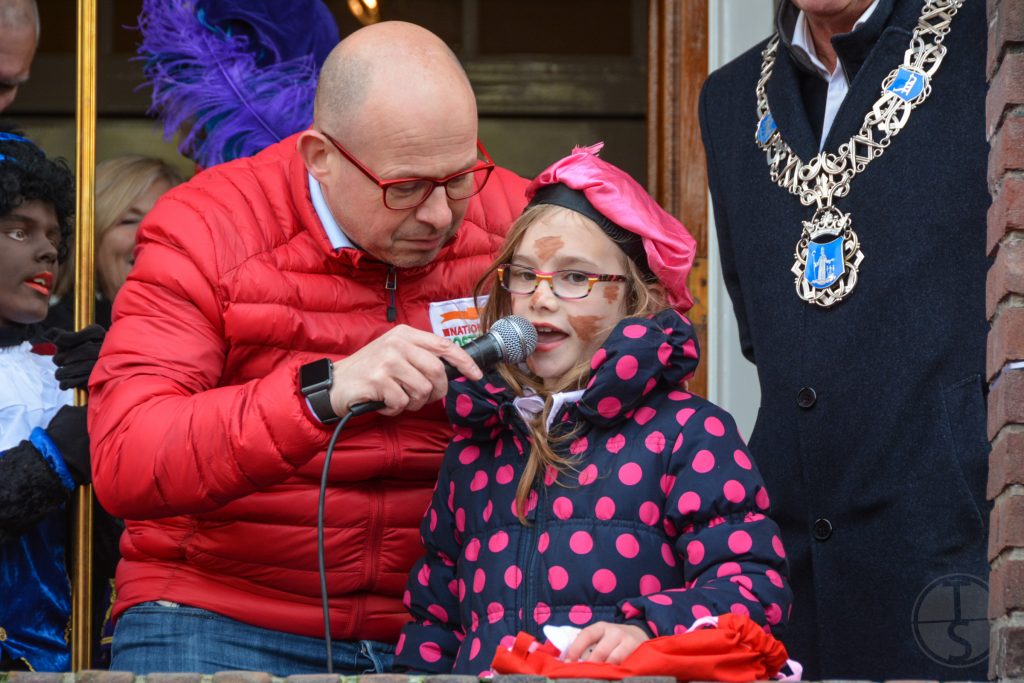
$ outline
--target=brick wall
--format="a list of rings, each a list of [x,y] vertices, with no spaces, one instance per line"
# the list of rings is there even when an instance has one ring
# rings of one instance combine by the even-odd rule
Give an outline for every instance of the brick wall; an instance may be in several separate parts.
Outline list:
[[[992,569],[990,580],[989,616],[992,621],[989,676],[1003,680],[1024,678],[1024,362],[1024,269],[1024,0],[987,0],[990,23],[987,64],[990,87],[986,105],[988,134],[991,146],[988,181],[994,200],[988,216],[988,250],[994,261],[987,281],[987,312],[992,325],[988,342],[987,374],[990,383],[988,429],[993,448],[990,461],[988,496],[994,503],[991,519],[989,553]]]

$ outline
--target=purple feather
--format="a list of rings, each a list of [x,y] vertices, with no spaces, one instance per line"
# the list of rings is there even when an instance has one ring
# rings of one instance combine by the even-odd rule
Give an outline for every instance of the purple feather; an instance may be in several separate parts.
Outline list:
[[[258,39],[208,24],[194,0],[144,0],[138,24],[144,38],[139,50],[148,84],[153,87],[151,111],[163,120],[165,138],[170,140],[177,131],[184,133],[178,150],[204,167],[252,154],[308,126],[311,122],[318,67],[312,54],[277,63],[257,65],[258,51],[267,52],[258,45]]]

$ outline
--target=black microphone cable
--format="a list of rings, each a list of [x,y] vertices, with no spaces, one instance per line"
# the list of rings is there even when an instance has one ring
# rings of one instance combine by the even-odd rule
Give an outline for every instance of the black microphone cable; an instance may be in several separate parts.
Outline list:
[[[319,575],[324,619],[327,673],[333,675],[333,666],[332,643],[328,593],[326,577],[324,538],[325,500],[330,465],[336,443],[343,428],[352,417],[384,408],[386,403],[379,401],[361,403],[353,406],[347,414],[341,418],[334,430],[326,451],[320,486],[317,513],[317,548]]]

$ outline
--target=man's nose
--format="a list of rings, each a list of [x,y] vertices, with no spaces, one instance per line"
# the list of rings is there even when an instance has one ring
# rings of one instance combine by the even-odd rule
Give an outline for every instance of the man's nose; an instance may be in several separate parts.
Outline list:
[[[37,261],[44,263],[51,264],[55,263],[58,258],[58,248],[53,244],[51,240],[44,236],[37,238],[37,243],[35,249]]]
[[[416,215],[417,219],[440,230],[446,229],[452,224],[453,214],[444,186],[437,185],[431,192],[423,203],[417,208]]]

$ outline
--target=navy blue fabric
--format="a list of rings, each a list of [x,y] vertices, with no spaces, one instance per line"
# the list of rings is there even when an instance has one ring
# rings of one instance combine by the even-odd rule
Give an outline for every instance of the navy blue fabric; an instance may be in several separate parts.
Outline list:
[[[984,307],[986,211],[990,201],[985,181],[988,148],[984,130],[986,21],[984,2],[965,2],[944,43],[949,50],[932,83],[933,92],[886,151],[853,179],[851,193],[836,204],[850,214],[865,256],[855,291],[830,310],[799,301],[790,270],[802,223],[814,212],[770,179],[764,153],[754,144],[756,87],[764,42],[709,76],[701,96],[700,115],[725,280],[737,315],[744,354],[757,364],[762,400],[750,445],[773,497],[773,516],[782,528],[795,598],[792,623],[783,638],[792,656],[806,665],[806,678],[892,678],[985,679],[988,638],[983,591],[963,592],[960,605],[928,585],[954,573],[987,582],[986,432],[983,378],[987,325]],[[824,147],[833,152],[858,130],[887,73],[901,62],[923,2],[898,0],[885,16],[886,26],[858,69]],[[769,105],[784,139],[806,161],[818,150],[800,95],[798,66],[782,47],[767,87]],[[856,32],[833,42],[838,50],[858,38]]]
[[[525,464],[530,435],[512,402],[516,395],[495,373],[478,382],[453,381],[445,404],[456,433],[445,455],[434,496],[420,529],[427,552],[410,574],[406,601],[414,618],[398,641],[396,665],[415,671],[479,674],[488,670],[496,648],[523,630],[542,639],[543,624],[582,626],[599,621],[637,624],[653,635],[670,635],[686,629],[697,617],[736,611],[780,630],[788,617],[790,599],[783,548],[774,522],[766,516],[769,497],[729,414],[684,389],[683,383],[697,365],[698,352],[691,324],[671,309],[650,319],[630,318],[621,321],[592,360],[589,385],[579,402],[562,407],[554,416],[552,434],[570,435],[556,448],[575,458],[572,470],[556,477],[552,470],[534,485],[525,526],[515,517],[515,491]]]

